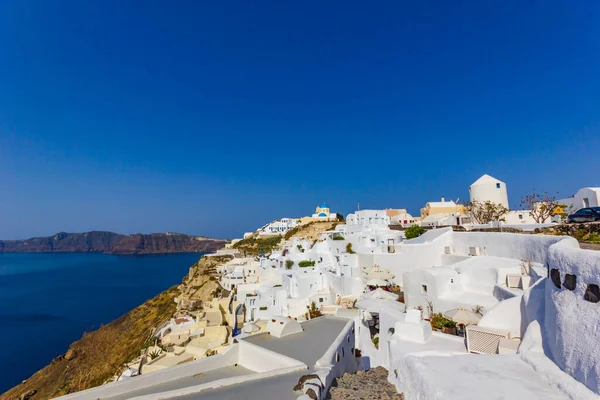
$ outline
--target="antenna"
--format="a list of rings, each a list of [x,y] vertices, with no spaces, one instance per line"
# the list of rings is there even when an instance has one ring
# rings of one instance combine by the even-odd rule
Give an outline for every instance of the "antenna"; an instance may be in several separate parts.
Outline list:
[[[360,202],[358,202],[357,209],[359,212],[360,210]]]

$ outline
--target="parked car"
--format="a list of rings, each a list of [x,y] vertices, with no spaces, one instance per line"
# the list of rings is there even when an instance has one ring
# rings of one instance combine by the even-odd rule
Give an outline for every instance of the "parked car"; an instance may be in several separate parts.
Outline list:
[[[573,214],[569,215],[567,219],[567,223],[573,223],[596,222],[600,222],[600,207],[589,207],[587,208],[583,208],[579,210]]]

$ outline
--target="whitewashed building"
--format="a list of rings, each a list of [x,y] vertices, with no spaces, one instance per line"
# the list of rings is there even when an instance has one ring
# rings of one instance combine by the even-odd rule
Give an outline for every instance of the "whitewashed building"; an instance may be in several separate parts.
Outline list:
[[[566,211],[570,212],[574,212],[582,208],[592,207],[596,207],[600,206],[600,187],[586,187],[578,190],[576,194],[570,197],[563,199],[559,200],[559,203],[568,206]]]
[[[260,228],[257,232],[261,235],[283,235],[288,231],[300,225],[300,220],[296,218],[281,218],[270,223]]]

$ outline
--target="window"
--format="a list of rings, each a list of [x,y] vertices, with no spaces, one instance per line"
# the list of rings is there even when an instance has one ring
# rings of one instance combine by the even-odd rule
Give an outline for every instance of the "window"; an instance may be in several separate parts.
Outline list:
[[[563,286],[569,290],[573,291],[576,287],[576,276],[572,274],[566,274],[565,277],[563,284]]]
[[[499,189],[501,188],[501,184],[500,183],[496,183],[496,188]]]
[[[421,293],[423,294],[427,294],[428,289],[427,286],[428,285],[422,285],[422,289]]]
[[[339,362],[340,361],[340,357],[338,352],[336,352],[336,362]]]
[[[345,352],[343,346],[342,349],[342,357],[345,357]]]
[[[519,214],[518,217],[521,221],[523,219],[523,215],[521,214]]]
[[[555,286],[559,289],[561,288],[561,284],[560,273],[558,269],[554,268],[552,269],[551,270],[550,277]]]
[[[584,297],[584,301],[585,300],[589,302],[596,303],[600,302],[600,288],[598,285],[594,284],[589,284],[587,287]]]
[[[323,303],[323,298],[319,298],[319,302],[322,303]]]

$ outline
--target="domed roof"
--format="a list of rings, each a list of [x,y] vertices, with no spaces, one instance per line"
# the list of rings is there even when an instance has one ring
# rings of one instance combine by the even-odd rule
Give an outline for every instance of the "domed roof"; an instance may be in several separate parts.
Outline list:
[[[320,208],[329,208],[329,207],[326,203],[322,203],[320,206]]]

